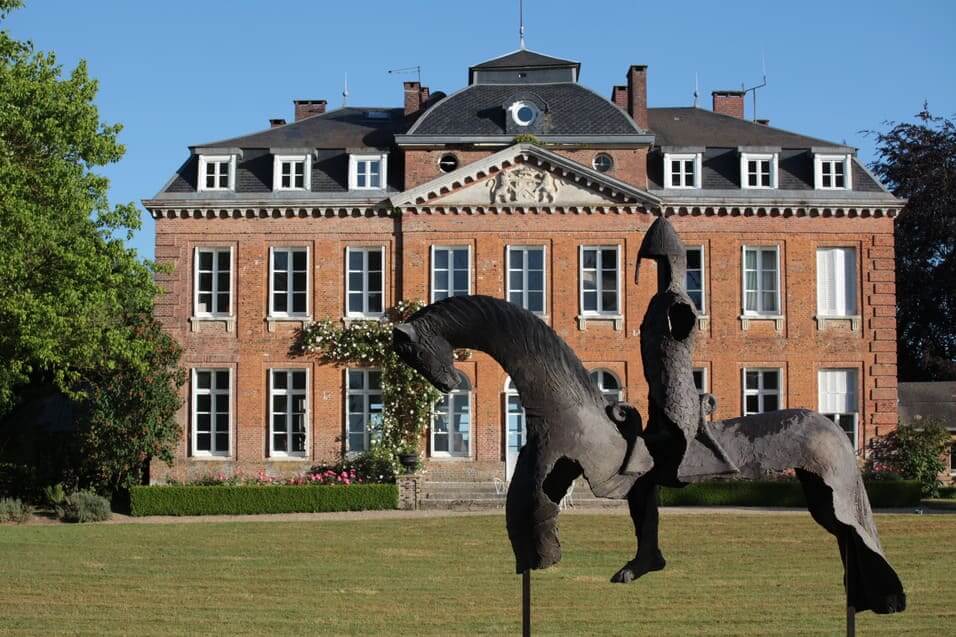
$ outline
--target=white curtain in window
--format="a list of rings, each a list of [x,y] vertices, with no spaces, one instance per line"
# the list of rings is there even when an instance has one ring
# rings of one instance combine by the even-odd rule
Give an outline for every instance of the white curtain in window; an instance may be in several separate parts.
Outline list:
[[[848,414],[857,412],[856,379],[856,369],[826,369],[819,371],[818,381],[819,391],[819,412],[826,414]]]
[[[856,296],[855,283],[856,261],[854,248],[840,247],[833,248],[822,248],[817,250],[817,280],[818,314],[822,316],[841,316],[854,315],[856,311]]]

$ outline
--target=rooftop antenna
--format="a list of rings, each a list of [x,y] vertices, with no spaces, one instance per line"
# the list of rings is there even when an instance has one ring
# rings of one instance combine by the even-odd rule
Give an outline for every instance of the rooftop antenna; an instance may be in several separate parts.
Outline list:
[[[699,79],[698,74],[699,73],[695,72],[695,86],[693,96],[693,107],[696,108],[698,103],[699,95]]]
[[[345,72],[344,85],[342,96],[342,103],[343,109],[347,104],[347,100],[349,96],[348,79],[347,72]]]
[[[519,48],[524,51],[526,47],[525,40],[525,30],[523,18],[523,0],[519,0]]]
[[[398,74],[413,73],[413,72],[417,74],[417,80],[420,86],[421,84],[421,66],[416,66],[406,67],[388,70],[388,74]]]
[[[767,78],[765,57],[765,53],[762,51],[762,60],[763,82],[750,88],[745,88],[745,86],[742,82],[741,86],[744,93],[751,92],[753,96],[753,121],[757,122],[757,89],[765,87],[767,84]]]

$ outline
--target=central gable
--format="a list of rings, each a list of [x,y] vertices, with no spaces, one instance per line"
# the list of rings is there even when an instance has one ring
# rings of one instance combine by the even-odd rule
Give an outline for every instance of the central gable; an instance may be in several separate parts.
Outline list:
[[[624,203],[621,197],[605,189],[598,190],[595,185],[575,181],[574,176],[524,162],[520,162],[496,172],[488,177],[434,199],[434,204],[479,205],[607,205]]]

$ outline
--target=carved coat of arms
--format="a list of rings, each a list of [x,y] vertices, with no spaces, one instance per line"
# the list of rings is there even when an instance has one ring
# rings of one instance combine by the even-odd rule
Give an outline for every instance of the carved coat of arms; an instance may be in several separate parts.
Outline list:
[[[488,181],[492,203],[550,203],[554,201],[558,188],[558,182],[549,172],[538,171],[526,166],[520,166],[512,170],[500,172],[494,177]]]

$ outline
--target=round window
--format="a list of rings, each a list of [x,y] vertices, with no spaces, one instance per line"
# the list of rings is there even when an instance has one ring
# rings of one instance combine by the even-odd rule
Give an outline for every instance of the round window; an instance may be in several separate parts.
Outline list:
[[[517,102],[512,105],[511,110],[513,120],[520,126],[528,126],[533,123],[537,116],[538,110],[534,105],[527,102]]]
[[[444,154],[439,160],[438,165],[441,172],[448,173],[453,171],[458,168],[458,158],[453,154]]]
[[[613,160],[610,155],[603,153],[599,153],[593,158],[592,165],[595,170],[603,173],[609,171],[613,166]]]

